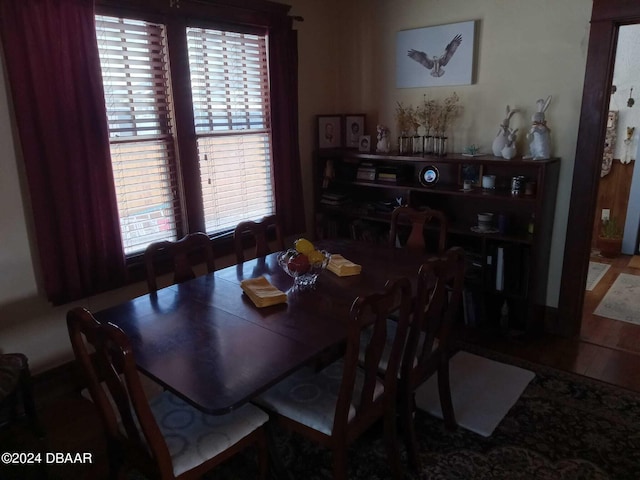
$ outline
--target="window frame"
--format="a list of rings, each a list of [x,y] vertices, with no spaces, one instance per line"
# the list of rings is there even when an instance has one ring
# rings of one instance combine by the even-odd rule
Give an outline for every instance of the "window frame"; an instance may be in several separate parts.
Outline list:
[[[125,2],[116,0],[97,0],[94,14],[128,18],[164,24],[166,31],[170,78],[173,100],[173,118],[175,125],[175,169],[178,183],[180,207],[182,211],[181,220],[175,227],[178,239],[189,233],[199,231],[206,232],[202,189],[200,183],[200,169],[193,111],[186,29],[190,27],[217,29],[268,36],[269,27],[281,22],[286,16],[291,6],[269,2],[248,0],[243,7],[217,0],[203,2],[188,0],[172,0],[159,5],[153,0],[130,0]],[[213,241],[216,253],[220,255],[232,254],[233,250],[232,240],[233,228],[216,234],[208,234]],[[124,255],[130,275],[136,278],[145,275],[142,267],[143,251]],[[272,171],[272,187],[275,196],[276,182]],[[273,155],[271,151],[270,159],[273,167]],[[269,134],[273,142],[273,129]]]

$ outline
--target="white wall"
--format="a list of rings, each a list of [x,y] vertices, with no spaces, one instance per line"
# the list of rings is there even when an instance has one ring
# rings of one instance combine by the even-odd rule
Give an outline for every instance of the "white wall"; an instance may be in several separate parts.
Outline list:
[[[0,144],[2,148],[0,152],[0,203],[3,207],[0,216],[0,273],[0,304],[12,299],[34,295],[36,291],[36,283],[29,241],[16,159],[16,149],[14,144],[9,101],[6,91],[4,63],[0,62]]]
[[[315,114],[366,112],[369,134],[378,122],[394,127],[393,111],[396,101],[417,104],[425,93],[438,98],[447,97],[455,88],[445,87],[397,90],[394,84],[394,40],[398,30],[469,20],[479,20],[477,82],[472,86],[455,87],[465,111],[453,132],[451,148],[460,151],[466,143],[476,143],[488,151],[507,104],[523,109],[523,113],[513,119],[512,126],[526,130],[537,98],[554,95],[546,116],[552,130],[553,154],[562,158],[547,303],[557,306],[565,232],[582,90],[591,8],[591,0],[427,0],[286,0],[293,6],[292,13],[306,19],[295,27],[299,30],[299,82],[300,138],[304,194],[308,229],[312,230],[312,154],[315,136]],[[53,309],[36,292],[36,253],[29,247],[30,237],[24,215],[27,210],[20,188],[19,166],[11,133],[4,80],[0,79],[0,198],[3,208],[0,216],[0,351],[18,350],[28,354],[34,372],[51,368],[71,358],[64,317],[70,305]],[[144,286],[136,285],[103,295],[76,303],[98,310],[144,292]]]

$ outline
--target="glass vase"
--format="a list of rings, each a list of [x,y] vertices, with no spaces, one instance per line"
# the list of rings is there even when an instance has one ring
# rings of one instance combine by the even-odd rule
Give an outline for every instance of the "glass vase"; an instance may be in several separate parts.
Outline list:
[[[412,137],[404,135],[401,135],[398,139],[398,150],[399,154],[410,154],[412,151]]]
[[[423,152],[423,137],[418,135],[414,135],[412,138],[412,150],[413,154],[422,154]]]
[[[435,136],[434,139],[434,149],[433,154],[437,156],[446,156],[447,141],[447,137],[445,136]]]
[[[424,142],[423,150],[424,154],[430,155],[433,154],[434,150],[434,138],[432,135],[428,135],[424,137],[423,138]]]

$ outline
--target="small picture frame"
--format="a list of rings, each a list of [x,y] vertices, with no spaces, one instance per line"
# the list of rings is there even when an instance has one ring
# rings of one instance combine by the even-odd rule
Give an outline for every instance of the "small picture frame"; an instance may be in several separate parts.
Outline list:
[[[345,115],[344,130],[345,146],[349,148],[359,148],[361,135],[362,137],[365,133],[365,114],[349,114]]]
[[[473,187],[478,187],[481,185],[482,173],[483,169],[481,164],[461,164],[459,168],[459,185],[463,185],[465,181],[469,181]]]
[[[318,149],[324,149],[339,148],[343,146],[342,139],[342,117],[339,115],[317,115],[317,133]]]
[[[366,153],[370,152],[371,144],[371,136],[369,135],[361,135],[360,137],[358,146],[359,152],[362,152]]]

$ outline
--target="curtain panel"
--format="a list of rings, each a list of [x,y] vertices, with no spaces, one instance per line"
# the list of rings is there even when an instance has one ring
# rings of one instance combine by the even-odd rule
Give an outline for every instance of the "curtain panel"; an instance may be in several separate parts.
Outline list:
[[[305,228],[305,220],[298,136],[298,70],[297,31],[291,28],[291,19],[287,18],[283,25],[271,29],[269,39],[269,62],[270,66],[273,158],[275,185],[276,212],[280,220],[285,235],[304,232]]]
[[[124,284],[125,261],[120,238],[119,223],[109,149],[103,91],[95,34],[93,1],[89,0],[1,0],[0,5],[0,31],[31,203],[42,276],[42,285],[48,299],[55,304],[61,304]]]

